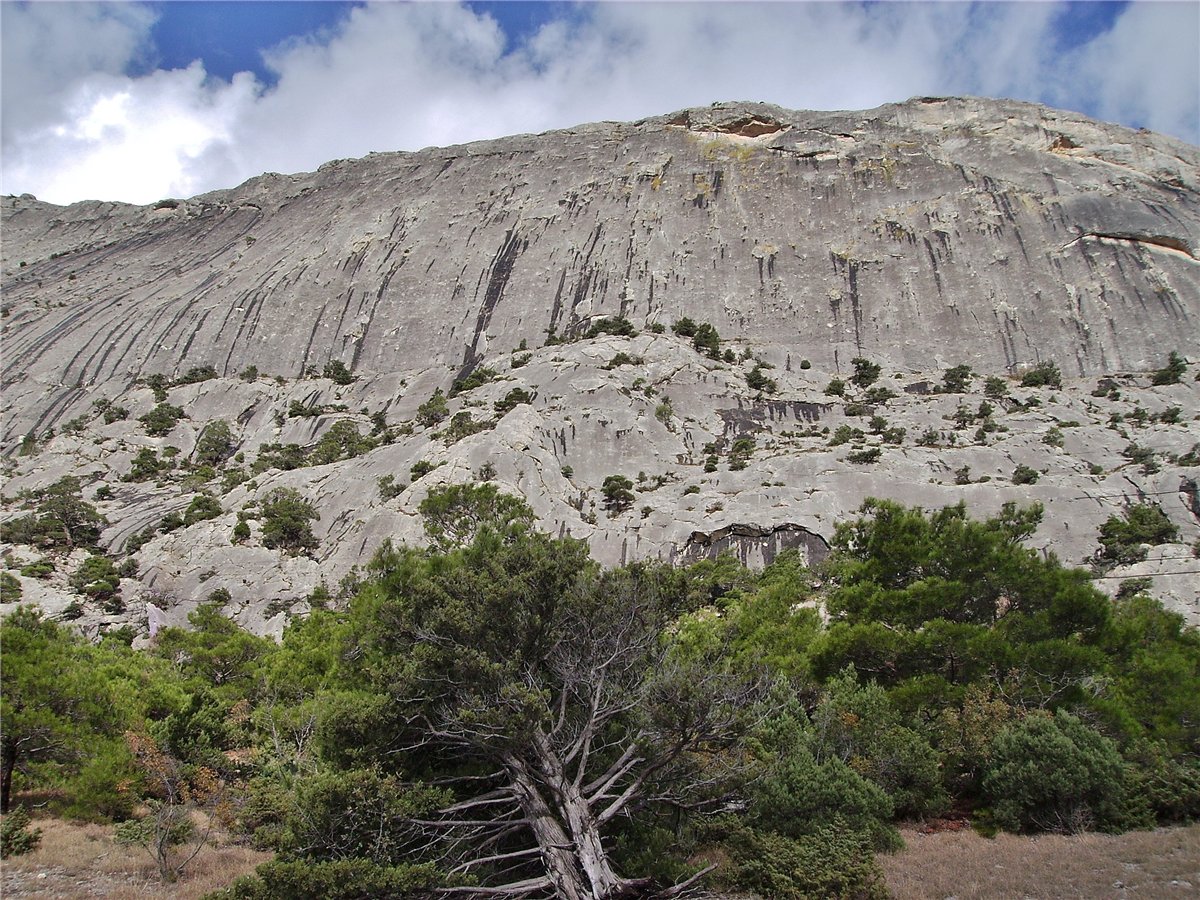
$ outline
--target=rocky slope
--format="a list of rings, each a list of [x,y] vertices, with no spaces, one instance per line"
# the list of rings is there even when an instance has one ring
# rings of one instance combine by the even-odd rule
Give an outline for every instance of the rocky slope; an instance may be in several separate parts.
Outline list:
[[[586,538],[605,563],[653,556],[686,559],[730,549],[756,564],[793,545],[819,558],[837,523],[869,495],[934,506],[963,499],[980,516],[1011,500],[1041,500],[1048,511],[1035,543],[1077,563],[1095,553],[1099,524],[1132,502],[1157,501],[1180,536],[1097,582],[1114,590],[1122,577],[1154,575],[1156,592],[1199,621],[1197,446],[1200,406],[1195,364],[1173,385],[1150,384],[1171,351],[1200,360],[1200,151],[1180,142],[1022,103],[924,98],[861,113],[796,112],[759,104],[724,104],[646,120],[327,164],[311,175],[265,175],[235,189],[144,207],[87,202],[59,208],[25,197],[2,200],[4,321],[0,439],[6,458],[6,518],[24,514],[18,494],[76,473],[110,523],[101,541],[115,556],[137,544],[138,576],[123,583],[127,611],[109,615],[85,603],[84,625],[144,620],[147,601],[172,622],[218,587],[229,591],[231,615],[270,632],[323,581],[331,590],[384,539],[420,540],[416,506],[432,485],[485,478],[528,498],[547,528]],[[317,548],[299,556],[263,546],[261,502],[283,485],[315,504]],[[7,548],[24,596],[59,612],[73,599],[64,580],[80,559],[58,561],[49,579],[17,575],[36,549]],[[235,456],[205,469],[196,443],[206,423],[228,422]],[[165,514],[183,515],[199,492],[219,498],[215,518],[158,529]],[[670,327],[683,316],[716,328],[718,359]],[[157,405],[154,388],[185,415],[156,436],[137,420]],[[627,509],[605,508],[603,482],[618,473],[634,482]],[[1049,362],[1062,369],[1062,389],[1019,386],[1022,374]],[[430,396],[482,369],[437,415]],[[938,392],[948,367],[972,367],[961,392]],[[854,358],[881,366],[877,382],[854,386]],[[622,315],[636,334],[608,334],[594,326]],[[251,536],[230,542],[241,512]],[[848,381],[844,397],[826,393],[832,379]]]

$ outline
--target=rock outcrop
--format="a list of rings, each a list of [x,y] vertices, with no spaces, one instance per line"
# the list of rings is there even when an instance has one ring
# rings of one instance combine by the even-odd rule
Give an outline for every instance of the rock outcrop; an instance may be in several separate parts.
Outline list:
[[[3,345],[0,444],[8,460],[6,498],[70,473],[111,488],[104,544],[115,553],[204,490],[220,497],[222,515],[151,537],[137,553],[141,573],[126,589],[173,621],[218,587],[228,590],[240,619],[268,632],[322,580],[332,588],[385,539],[420,540],[416,505],[433,484],[486,477],[528,498],[547,527],[588,539],[599,559],[694,558],[727,548],[756,564],[791,546],[819,559],[837,523],[871,495],[931,506],[964,500],[981,516],[1008,500],[1041,500],[1048,512],[1035,541],[1075,563],[1095,552],[1098,525],[1129,502],[1156,500],[1181,531],[1180,541],[1148,559],[1156,590],[1195,618],[1196,446],[1200,405],[1193,364],[1175,385],[1150,384],[1169,351],[1200,360],[1200,151],[1181,142],[1023,103],[926,97],[865,112],[795,112],[763,104],[722,104],[645,120],[330,163],[309,175],[263,175],[235,189],[141,207],[99,202],[57,207],[28,198],[3,198]],[[317,551],[294,557],[263,546],[254,506],[278,486],[294,487],[318,508]],[[194,451],[205,423],[228,422],[246,481],[201,469]],[[157,404],[146,377],[160,375],[185,416],[163,436],[150,436],[137,420]],[[340,423],[377,440],[314,465],[313,449]],[[669,327],[683,316],[716,327],[721,358],[712,360]],[[830,380],[850,378],[857,357],[882,367],[875,393],[851,386],[844,398],[825,392]],[[427,425],[420,405],[480,368],[484,376],[449,400],[446,419]],[[610,473],[633,479],[636,499],[628,510],[606,510],[600,487]],[[1019,376],[1042,362],[1061,368],[1062,389],[1019,388]],[[938,392],[944,370],[962,364],[976,372],[963,393]],[[168,466],[153,478],[125,482],[142,448]],[[271,445],[297,445],[309,464],[289,469],[271,463]],[[593,326],[620,315],[638,334],[609,334]],[[320,376],[332,362],[354,373],[349,385]],[[1007,397],[985,396],[983,376],[1003,378]],[[252,530],[247,542],[229,541],[240,512]],[[1017,465],[1037,471],[1036,482],[1012,483]]]

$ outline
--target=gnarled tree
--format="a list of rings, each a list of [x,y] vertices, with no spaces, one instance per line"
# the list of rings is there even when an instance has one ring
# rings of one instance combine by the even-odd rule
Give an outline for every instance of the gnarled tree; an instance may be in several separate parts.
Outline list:
[[[528,516],[505,514],[499,522],[480,524],[470,545],[443,554],[385,547],[372,563],[376,577],[355,610],[357,666],[380,688],[385,686],[404,722],[395,747],[410,768],[430,766],[430,780],[453,787],[456,800],[422,821],[442,863],[453,873],[470,873],[479,885],[449,890],[483,896],[550,896],[580,900],[636,896],[650,891],[647,883],[618,873],[605,838],[615,820],[658,802],[694,809],[716,802],[729,771],[724,753],[745,731],[746,717],[759,695],[759,684],[675,652],[667,630],[685,604],[680,575],[664,569],[638,567],[601,573],[581,541],[551,538],[528,529]]]

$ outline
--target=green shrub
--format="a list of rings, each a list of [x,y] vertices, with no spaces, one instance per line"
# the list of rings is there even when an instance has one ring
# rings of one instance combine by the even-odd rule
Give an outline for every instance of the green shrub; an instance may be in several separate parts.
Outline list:
[[[875,405],[882,405],[895,398],[897,394],[889,388],[881,386],[875,386],[868,389],[865,393],[863,399],[865,403]]]
[[[585,335],[586,338],[595,338],[602,334],[609,334],[626,337],[635,337],[637,332],[632,323],[623,316],[616,316],[603,318],[593,323]]]
[[[454,382],[448,396],[452,398],[459,394],[470,391],[489,382],[498,376],[498,372],[490,368],[480,366],[465,377]]]
[[[606,476],[601,489],[604,500],[604,506],[609,511],[610,516],[614,516],[628,509],[635,498],[632,491],[633,483],[628,477],[617,474]]]
[[[751,390],[761,391],[772,394],[777,392],[777,386],[775,381],[767,376],[761,363],[756,365],[746,377],[747,385]]]
[[[378,477],[377,484],[381,499],[386,502],[400,495],[407,488],[407,484],[397,484],[393,474],[388,474]]]
[[[1156,460],[1154,451],[1149,448],[1143,447],[1131,442],[1123,451],[1122,455],[1132,463],[1140,465],[1144,474],[1152,474],[1160,470]]]
[[[674,430],[671,423],[674,413],[672,404],[670,398],[664,396],[663,401],[656,406],[655,411],[655,418],[670,430]]]
[[[189,526],[198,522],[219,517],[224,511],[219,500],[211,495],[207,494],[198,494],[191,501],[184,514],[184,525]]]
[[[641,365],[645,362],[642,357],[629,354],[623,351],[619,351],[613,357],[603,368],[609,370],[628,365]]]
[[[1167,407],[1154,417],[1159,422],[1163,424],[1179,424],[1182,411],[1181,407]]]
[[[160,373],[153,373],[139,379],[139,382],[150,388],[153,393],[155,402],[160,404],[165,402],[167,398],[167,391],[171,384],[170,380],[164,375]]]
[[[157,529],[162,533],[166,534],[185,526],[184,517],[179,512],[170,512],[161,518]]]
[[[846,461],[855,464],[868,464],[873,463],[879,460],[882,452],[879,447],[872,447],[852,451],[846,455]]]
[[[219,377],[218,373],[214,367],[210,365],[203,365],[189,369],[186,373],[175,380],[173,385],[184,385],[201,382]]]
[[[838,426],[830,437],[829,442],[829,446],[838,446],[847,443],[861,441],[865,439],[865,433],[860,429],[852,427],[846,424],[843,424]]]
[[[1012,477],[1012,482],[1019,485],[1036,483],[1040,476],[1036,469],[1020,464],[1014,470]]]
[[[943,374],[942,391],[948,393],[965,393],[969,388],[973,373],[969,365],[959,365],[946,370]]]
[[[868,779],[888,794],[896,818],[933,815],[944,812],[950,801],[942,785],[941,758],[925,737],[901,723],[900,714],[884,689],[876,683],[859,684],[853,667],[848,666],[827,682],[823,697],[812,714],[813,733],[810,742],[814,753],[821,759],[834,757],[848,761],[854,772]]]
[[[998,376],[990,376],[985,380],[984,387],[984,392],[986,397],[993,400],[1005,398],[1008,394],[1008,385],[1006,380]]]
[[[893,812],[892,802],[884,790],[859,774],[840,758],[829,755],[819,762],[801,737],[798,744],[782,753],[777,761],[752,788],[748,822],[758,829],[796,838],[817,833],[825,826],[838,825],[863,838],[875,850],[893,850],[903,846],[899,834],[890,823]]]
[[[210,592],[207,596],[205,602],[209,604],[214,604],[218,606],[224,606],[232,601],[232,596],[229,590],[225,588],[219,588]]]
[[[156,478],[159,474],[170,470],[173,466],[169,461],[161,460],[155,450],[144,446],[138,450],[131,462],[131,469],[121,480],[128,482],[142,482]]]
[[[110,612],[117,613],[123,609],[123,603],[120,596],[120,577],[112,561],[104,556],[92,555],[82,563],[70,577],[69,582],[72,588],[78,592],[100,603]]]
[[[231,533],[231,543],[236,545],[242,543],[251,537],[251,531],[248,523],[241,513],[239,513],[238,519]]]
[[[1179,383],[1186,370],[1186,362],[1176,351],[1172,351],[1165,366],[1154,373],[1152,384],[1158,386]]]
[[[445,882],[433,867],[427,864],[380,865],[364,857],[332,860],[278,859],[259,865],[255,876],[243,876],[228,888],[209,896],[209,900],[369,900],[425,896]]]
[[[95,546],[102,528],[108,522],[96,509],[94,505],[83,500],[81,482],[77,476],[65,476],[46,488],[21,493],[23,507],[34,509],[33,513],[0,524],[0,540],[11,543],[21,543],[50,548],[64,549]]]
[[[129,413],[127,408],[113,405],[108,407],[103,411],[102,416],[103,422],[107,425],[119,421],[127,419]]]
[[[723,822],[722,844],[731,861],[714,876],[722,886],[776,900],[829,900],[836,897],[845,900],[885,900],[890,896],[880,867],[866,838],[839,820],[818,827],[810,833],[794,837],[751,829],[735,823]]]
[[[151,525],[136,533],[130,536],[126,541],[123,548],[125,553],[132,555],[157,535],[158,531],[156,526]]]
[[[1111,516],[1101,525],[1100,534],[1101,549],[1098,554],[1099,559],[1119,566],[1144,560],[1148,554],[1146,545],[1157,545],[1174,541],[1178,539],[1178,529],[1167,517],[1157,504],[1146,503],[1130,506],[1125,512],[1124,517]]]
[[[342,419],[336,422],[323,434],[308,458],[309,465],[324,465],[342,460],[354,458],[373,449],[378,445],[374,438],[362,435],[354,421]]]
[[[1172,756],[1168,748],[1161,743],[1142,740],[1136,743],[1124,755],[1133,764],[1128,773],[1131,781],[1131,789],[1135,795],[1144,797],[1151,810],[1160,821],[1177,822],[1194,821],[1200,817],[1200,760],[1193,755],[1177,758]]]
[[[70,420],[61,427],[61,433],[69,435],[78,435],[85,429],[90,420],[87,415],[81,415]]]
[[[259,454],[252,467],[253,472],[257,474],[272,468],[288,471],[308,466],[308,457],[304,450],[299,444],[291,443],[284,445],[277,443],[260,444]]]
[[[824,391],[826,395],[840,397],[845,395],[845,383],[842,379],[834,378],[829,382]]]
[[[501,416],[514,409],[518,405],[531,403],[533,399],[533,395],[528,391],[523,388],[518,387],[512,389],[506,393],[504,397],[493,404],[494,411]]]
[[[23,807],[17,807],[6,814],[0,824],[0,858],[7,858],[31,852],[40,845],[42,833],[41,829],[31,828],[31,818],[28,811]]]
[[[729,459],[730,469],[736,471],[745,469],[751,456],[755,450],[756,444],[754,437],[745,436],[735,439],[729,453]]]
[[[336,384],[344,386],[352,383],[355,379],[346,365],[339,360],[332,360],[325,365],[323,372],[323,377],[331,380]]]
[[[672,331],[676,334],[683,337],[692,337],[696,334],[697,324],[689,317],[683,317],[675,322],[672,326]]]
[[[194,453],[197,463],[214,466],[220,466],[233,455],[236,449],[229,423],[219,419],[208,423],[202,431],[198,439]]]
[[[473,434],[495,427],[496,423],[494,420],[474,420],[470,412],[465,410],[457,413],[453,416],[448,427],[439,434],[447,445],[451,445]]]
[[[0,603],[11,603],[18,602],[22,599],[23,593],[23,589],[19,579],[6,570],[0,573]]]
[[[431,472],[443,463],[436,463],[426,460],[421,460],[410,466],[410,481],[415,482]]]
[[[428,400],[419,406],[416,417],[419,424],[426,427],[432,427],[447,418],[449,414],[449,407],[445,396],[439,387]]]
[[[926,428],[924,432],[918,437],[917,442],[918,446],[930,447],[934,447],[938,446],[941,436],[938,430],[931,426]]]
[[[23,577],[42,578],[48,578],[55,570],[55,565],[53,560],[48,557],[42,557],[27,564],[21,567],[19,571]]]
[[[1039,363],[1024,373],[1020,383],[1022,387],[1052,387],[1058,389],[1062,388],[1061,374],[1057,364],[1047,361]]]
[[[715,327],[707,323],[702,323],[697,326],[692,339],[694,349],[698,352],[703,353],[713,359],[718,359],[720,354],[720,337]]]
[[[1200,466],[1200,443],[1196,443],[1185,453],[1177,456],[1174,461],[1174,464],[1183,467],[1191,467]]]
[[[965,428],[974,423],[975,419],[975,412],[961,402],[950,418],[955,422],[956,428],[960,429]]]
[[[165,403],[161,403],[148,413],[138,418],[143,425],[147,434],[151,436],[164,436],[172,430],[180,419],[184,417],[184,413],[181,408]]]
[[[276,488],[264,498],[261,509],[263,545],[273,549],[278,548],[294,555],[315,549],[318,545],[309,523],[321,517],[313,505],[292,488]]]
[[[850,380],[859,388],[865,388],[871,385],[880,377],[881,367],[877,364],[863,357],[856,357],[850,361],[855,370]]]
[[[320,416],[324,411],[324,407],[318,404],[307,403],[300,400],[295,399],[290,401],[287,412],[288,418],[307,418]]]
[[[1075,833],[1086,830],[1117,831],[1146,824],[1148,816],[1144,811],[1139,813],[1128,790],[1123,761],[1114,743],[1061,709],[1053,716],[1035,713],[1001,731],[993,741],[982,783],[985,796],[991,803],[995,823],[1006,830]]]

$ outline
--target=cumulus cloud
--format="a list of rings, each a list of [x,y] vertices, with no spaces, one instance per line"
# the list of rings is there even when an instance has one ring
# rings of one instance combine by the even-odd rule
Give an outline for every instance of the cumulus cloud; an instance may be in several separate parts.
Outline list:
[[[0,4],[0,28],[3,34],[3,51],[0,61],[3,91],[0,118],[5,135],[41,126],[61,115],[63,104],[78,86],[98,76],[122,74],[131,63],[150,52],[149,35],[156,16],[147,8],[128,4],[88,3],[6,3]]]
[[[1079,50],[1077,70],[1080,90],[1092,89],[1085,101],[1090,101],[1099,117],[1173,134],[1197,143],[1200,136],[1200,4],[1190,3],[1143,3],[1129,7],[1110,31]]]
[[[141,202],[229,186],[261,172],[310,170],[328,159],[556,128],[599,119],[630,119],[719,100],[755,99],[798,108],[866,108],[916,95],[966,93],[1040,100],[1197,140],[1197,7],[1193,4],[1135,4],[1124,11],[1110,31],[1069,52],[1059,53],[1056,32],[1069,9],[1064,4],[606,3],[568,7],[524,41],[514,45],[491,17],[451,3],[387,3],[355,8],[336,28],[269,49],[265,58],[277,81],[268,88],[246,72],[229,81],[208,77],[200,62],[182,70],[126,75],[145,53],[152,16],[139,6],[4,3],[4,191],[28,191],[59,203],[90,197]],[[10,64],[9,43],[28,42]],[[19,102],[10,111],[12,79]]]

